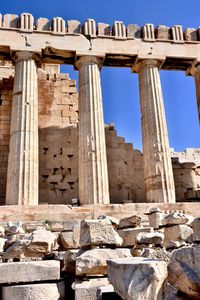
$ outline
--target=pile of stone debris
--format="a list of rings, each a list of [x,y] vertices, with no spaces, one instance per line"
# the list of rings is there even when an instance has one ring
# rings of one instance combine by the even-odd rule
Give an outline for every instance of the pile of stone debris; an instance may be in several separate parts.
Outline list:
[[[61,222],[34,222],[0,223],[0,276],[1,296],[2,300],[19,300],[23,299],[40,300],[55,300],[74,299],[78,300],[115,299],[150,300],[196,299],[200,299],[200,218],[194,218],[181,212],[172,212],[164,213],[156,208],[151,210],[143,220],[139,215],[127,217],[120,220],[104,215],[92,220],[73,220]]]

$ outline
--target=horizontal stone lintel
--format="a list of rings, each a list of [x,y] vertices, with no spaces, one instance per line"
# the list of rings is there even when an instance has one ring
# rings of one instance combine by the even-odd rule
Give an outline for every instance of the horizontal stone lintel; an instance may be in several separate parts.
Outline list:
[[[90,55],[104,57],[104,66],[123,67],[132,67],[136,60],[137,59],[157,59],[164,58],[162,65],[162,69],[182,70],[186,71],[192,64],[195,60],[199,61],[200,46],[200,42],[192,43],[188,42],[182,43],[174,43],[171,41],[161,40],[157,40],[153,42],[149,40],[144,41],[143,39],[129,39],[119,40],[112,37],[106,39],[103,37],[97,37],[92,39],[90,44],[89,40],[83,35],[55,35],[51,33],[46,33],[46,34],[35,32],[26,35],[26,40],[23,34],[18,30],[9,30],[0,28],[0,48],[1,58],[7,60],[12,59],[13,52],[20,51],[27,51],[40,53],[42,62],[46,63],[69,64],[74,65],[77,55]]]

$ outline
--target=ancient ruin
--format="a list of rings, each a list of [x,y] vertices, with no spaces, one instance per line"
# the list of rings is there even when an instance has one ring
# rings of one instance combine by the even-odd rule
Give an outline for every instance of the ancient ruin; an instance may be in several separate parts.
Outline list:
[[[196,89],[198,111],[200,116],[200,29],[187,28],[184,32],[181,25],[154,27],[152,23],[140,27],[134,24],[125,25],[117,20],[112,26],[89,19],[82,24],[74,20],[66,21],[58,16],[50,20],[43,18],[36,20],[30,13],[23,13],[19,16],[8,14],[0,17],[0,206],[0,263],[2,299],[22,299],[20,295],[26,295],[27,299],[60,299],[86,299],[107,299],[111,296],[120,299],[169,299],[178,292],[198,299],[200,281],[187,277],[187,270],[178,265],[186,252],[188,259],[188,268],[193,268],[198,279],[200,270],[193,260],[194,253],[198,254],[200,203],[200,149],[188,149],[180,153],[170,149],[159,70],[182,70],[189,76],[193,76]],[[125,67],[138,74],[139,82],[143,151],[137,150],[122,137],[118,136],[113,124],[104,125],[100,71],[106,67]],[[131,277],[129,281],[123,282],[124,275],[134,270],[140,274],[151,272],[154,279],[143,280],[147,283],[139,291],[137,280]],[[61,64],[72,64],[79,74],[79,85],[66,74],[59,73]],[[185,289],[173,275],[174,269],[185,279]],[[145,257],[151,257],[152,263],[146,262]]]

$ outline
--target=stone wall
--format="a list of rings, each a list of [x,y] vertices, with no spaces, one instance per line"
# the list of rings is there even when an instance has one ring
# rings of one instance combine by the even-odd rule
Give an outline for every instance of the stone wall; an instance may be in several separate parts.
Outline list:
[[[39,69],[39,183],[40,203],[61,204],[71,204],[72,198],[78,198],[78,96],[75,81],[70,79],[68,74],[60,74],[57,65],[49,67],[44,66],[45,70]],[[110,125],[105,127],[107,151],[108,169],[111,203],[138,202],[145,202],[144,178],[143,169],[143,157],[141,151],[133,149],[133,145],[125,142],[124,138],[118,136],[114,126]],[[188,149],[181,153],[172,151],[173,168],[175,181],[177,201],[193,201],[199,199],[200,179],[200,149]],[[9,140],[10,122],[13,80],[12,77],[1,79],[0,122],[0,204],[4,204],[6,188],[6,180]],[[13,74],[13,70],[6,71],[4,66],[4,75],[5,77]]]

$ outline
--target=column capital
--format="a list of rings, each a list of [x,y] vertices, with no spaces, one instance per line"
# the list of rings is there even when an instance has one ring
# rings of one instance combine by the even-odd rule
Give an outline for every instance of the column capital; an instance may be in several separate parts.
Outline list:
[[[103,65],[104,59],[105,58],[91,55],[83,55],[81,56],[80,56],[76,59],[75,64],[75,68],[78,69],[83,65],[89,64],[94,63],[92,64],[97,64],[100,70]]]
[[[132,72],[134,72],[139,73],[143,67],[147,66],[156,67],[159,69],[161,68],[164,61],[163,59],[149,58],[144,58],[146,59],[137,58],[132,67]]]
[[[41,57],[39,53],[32,52],[26,51],[15,51],[17,52],[12,52],[12,54],[11,54],[13,62],[16,63],[22,60],[34,60],[38,66],[39,65],[41,64]]]

